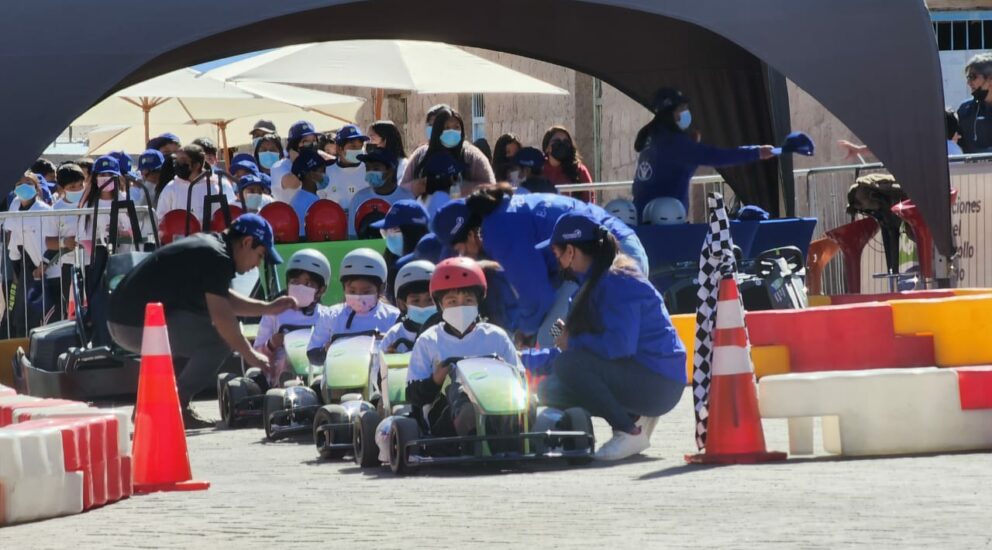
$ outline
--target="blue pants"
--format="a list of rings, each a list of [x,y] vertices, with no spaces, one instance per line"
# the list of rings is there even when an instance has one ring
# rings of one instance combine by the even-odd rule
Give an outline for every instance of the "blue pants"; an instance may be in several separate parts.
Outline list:
[[[542,404],[559,408],[577,406],[585,408],[591,415],[605,418],[614,430],[629,432],[634,428],[634,416],[661,416],[674,408],[684,392],[685,384],[660,375],[642,366],[632,359],[607,360],[589,352],[568,350],[564,352],[554,361],[552,374],[542,382],[539,391]]]

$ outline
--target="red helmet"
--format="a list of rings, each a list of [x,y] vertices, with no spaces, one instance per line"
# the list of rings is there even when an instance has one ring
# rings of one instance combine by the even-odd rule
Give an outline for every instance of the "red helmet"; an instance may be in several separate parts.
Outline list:
[[[372,198],[359,205],[355,212],[354,221],[356,234],[361,238],[379,238],[379,231],[369,228],[370,224],[380,220],[384,219],[390,208],[390,204],[385,200],[377,198]]]
[[[298,242],[300,234],[300,226],[299,219],[296,212],[289,204],[282,202],[273,202],[263,207],[259,212],[259,215],[268,221],[273,229],[275,243],[293,243]]]
[[[446,259],[438,263],[430,280],[429,291],[432,296],[441,291],[473,287],[481,287],[484,298],[487,291],[487,284],[485,274],[476,261],[466,257],[455,257]]]
[[[224,230],[228,227],[224,220],[223,209],[218,209],[211,218],[210,230],[216,232],[220,232]],[[240,207],[234,205],[228,205],[230,216],[232,222],[244,213]]]
[[[307,240],[311,242],[336,241],[347,239],[347,215],[341,206],[335,202],[327,199],[320,199],[313,203],[308,209],[305,216],[305,229]]]
[[[193,215],[183,210],[176,209],[168,212],[159,220],[158,228],[160,241],[163,245],[168,244],[179,238],[187,235],[186,229],[187,215],[189,218],[189,234],[197,233],[201,231],[202,227],[198,219]]]

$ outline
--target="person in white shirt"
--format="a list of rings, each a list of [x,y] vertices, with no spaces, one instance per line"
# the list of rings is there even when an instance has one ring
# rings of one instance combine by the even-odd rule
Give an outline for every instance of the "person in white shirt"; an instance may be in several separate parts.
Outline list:
[[[265,182],[259,175],[253,174],[246,174],[239,179],[238,188],[238,204],[245,213],[257,213],[265,206],[275,201],[268,193],[269,189],[265,184]]]
[[[62,315],[66,312],[65,307],[68,303],[71,278],[71,267],[75,264],[76,234],[78,216],[45,217],[42,224],[46,250],[55,255],[45,273],[46,279],[60,279]],[[58,199],[53,206],[53,210],[78,209],[83,196],[86,177],[82,169],[77,165],[70,163],[59,167],[56,178],[58,189]]]
[[[280,160],[271,167],[272,187],[273,198],[278,201],[290,203],[301,187],[301,182],[292,169],[294,163],[303,150],[311,150],[320,155],[325,161],[329,161],[329,156],[317,149],[319,134],[310,122],[300,120],[290,127],[287,143],[288,156]]]
[[[327,187],[318,190],[318,196],[334,201],[348,211],[356,193],[362,189],[368,187],[365,177],[366,168],[358,158],[363,152],[365,142],[369,141],[369,137],[364,135],[356,125],[347,125],[338,130],[336,140],[338,155],[336,163],[329,166],[326,170],[328,177]]]
[[[123,187],[124,183],[116,159],[110,155],[101,157],[95,162],[90,183],[84,194],[81,207],[91,211],[96,207],[97,211],[96,215],[90,214],[80,215],[76,227],[76,241],[85,248],[84,263],[88,265],[93,252],[94,234],[98,244],[111,244],[117,246],[118,251],[129,250],[134,241],[130,221],[124,210],[119,211],[117,229],[118,238],[116,243],[109,243],[111,208],[114,201],[124,199]]]
[[[213,215],[221,206],[217,203],[212,203],[207,221],[203,219],[203,204],[208,192],[212,196],[221,194],[225,195],[229,204],[233,204],[236,199],[233,188],[228,181],[222,179],[217,175],[205,169],[206,165],[203,150],[198,145],[187,145],[176,153],[174,165],[175,177],[163,189],[158,198],[157,211],[160,218],[172,210],[189,211],[198,219],[203,227],[208,226]],[[188,192],[192,185],[192,193]]]
[[[356,224],[356,215],[362,204],[371,199],[381,199],[391,205],[400,200],[413,199],[412,193],[399,187],[397,180],[397,158],[387,149],[376,148],[369,153],[358,155],[358,159],[365,167],[365,180],[368,186],[358,191],[352,199],[347,209],[349,218],[348,226],[349,232],[349,237],[354,238],[358,236]]]
[[[142,179],[142,186],[138,186],[142,191],[142,195],[147,191],[148,197],[140,203],[150,206],[156,205],[156,190],[159,186],[162,170],[165,163],[165,157],[160,151],[153,149],[148,149],[139,156],[138,165],[138,169]]]
[[[28,319],[26,307],[27,288],[34,286],[34,282],[41,278],[44,246],[41,217],[33,216],[26,216],[14,219],[8,219],[3,226],[6,232],[9,259],[13,262],[14,279],[17,283],[12,307],[8,316],[12,336],[27,335],[27,330],[37,324],[37,319]],[[39,178],[33,173],[27,172],[16,184],[14,190],[15,197],[9,207],[9,212],[35,212],[52,210],[41,198],[41,186]]]
[[[397,158],[396,175],[398,181],[406,171],[407,157],[402,136],[395,123],[390,120],[380,120],[371,124],[368,130],[369,144],[381,149],[387,149]]]
[[[254,143],[252,155],[260,173],[272,176],[272,170],[286,155],[282,145],[282,141],[278,134],[269,134],[257,139]],[[288,173],[289,168],[286,167],[283,173]]]

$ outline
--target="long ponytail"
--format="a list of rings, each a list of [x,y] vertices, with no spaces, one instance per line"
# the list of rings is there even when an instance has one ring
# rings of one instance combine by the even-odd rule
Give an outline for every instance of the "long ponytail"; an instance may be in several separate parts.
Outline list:
[[[589,271],[589,275],[576,295],[572,302],[572,306],[565,323],[569,334],[594,333],[602,332],[602,326],[598,321],[599,317],[592,304],[591,294],[601,278],[614,264],[620,254],[618,241],[605,227],[599,226],[599,239],[572,244],[579,250],[592,257],[592,264]]]

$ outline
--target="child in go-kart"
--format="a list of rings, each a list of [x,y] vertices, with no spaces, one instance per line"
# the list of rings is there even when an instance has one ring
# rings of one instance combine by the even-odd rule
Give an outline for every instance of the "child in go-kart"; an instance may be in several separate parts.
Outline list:
[[[430,280],[435,268],[434,264],[425,260],[415,260],[404,265],[397,274],[395,282],[396,302],[402,314],[398,321],[384,336],[379,348],[386,353],[404,353],[412,350],[413,345],[427,320],[436,314],[438,308],[434,305],[429,289]]]
[[[331,266],[323,254],[313,249],[302,249],[293,254],[288,262],[286,274],[287,294],[297,300],[298,309],[291,309],[277,315],[265,315],[261,319],[253,347],[270,358],[270,368],[264,373],[271,387],[280,387],[287,377],[291,377],[292,373],[288,367],[286,350],[283,345],[285,335],[291,331],[312,327],[329,314],[329,308],[319,303],[326,289],[326,285],[331,275]]]
[[[347,254],[342,261],[340,271],[340,279],[345,295],[345,303],[330,307],[328,314],[321,317],[316,325],[308,346],[308,356],[312,364],[322,364],[326,356],[327,349],[335,336],[363,333],[374,331],[384,332],[394,325],[400,313],[398,309],[382,301],[387,274],[386,262],[380,253],[368,248],[359,248]]]
[[[451,383],[443,396],[441,390],[451,370],[450,360],[494,354],[503,361],[521,368],[513,342],[502,328],[480,320],[478,311],[487,291],[486,277],[478,264],[469,258],[461,257],[447,259],[438,264],[430,280],[430,293],[441,312],[442,321],[426,329],[415,342],[407,376],[406,396],[422,423],[434,437],[472,434],[476,426],[474,409],[458,383]],[[422,409],[431,406],[425,416]]]

